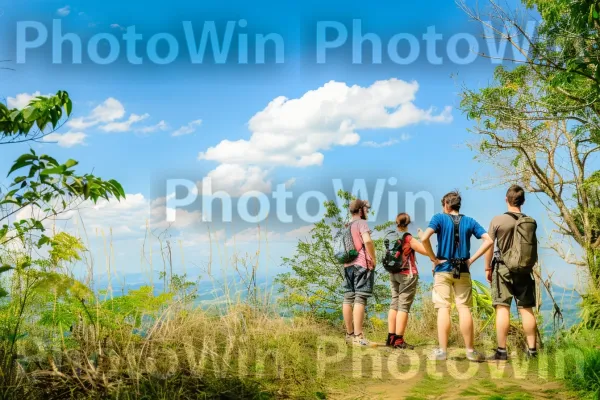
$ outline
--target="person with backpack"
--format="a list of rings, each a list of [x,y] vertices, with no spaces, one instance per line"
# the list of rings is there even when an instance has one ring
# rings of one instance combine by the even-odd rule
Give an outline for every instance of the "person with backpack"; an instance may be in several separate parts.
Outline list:
[[[485,360],[474,348],[474,337],[473,320],[471,312],[472,304],[472,283],[470,273],[470,267],[477,259],[486,253],[493,243],[490,237],[479,223],[470,217],[459,214],[461,206],[461,197],[458,191],[453,191],[445,195],[442,200],[443,213],[434,215],[428,227],[421,235],[421,240],[434,267],[434,284],[432,294],[433,303],[438,312],[437,319],[439,348],[435,349],[430,359],[437,360],[446,360],[448,340],[451,326],[451,307],[453,300],[458,310],[460,329],[465,343],[467,360],[478,362]],[[484,241],[473,256],[470,256],[470,240],[472,236]],[[437,254],[434,254],[430,239],[435,232],[437,239]]]
[[[507,191],[505,200],[509,211],[492,219],[489,230],[489,235],[496,243],[498,251],[494,253],[494,249],[490,248],[486,254],[485,261],[486,278],[491,285],[493,305],[496,310],[496,328],[498,345],[494,355],[490,359],[499,361],[508,359],[507,347],[507,340],[510,324],[510,308],[514,297],[520,314],[528,346],[527,356],[532,358],[537,356],[536,342],[537,324],[533,309],[536,304],[536,283],[532,275],[534,267],[538,259],[536,230],[538,225],[534,219],[522,213],[521,208],[525,201],[525,193],[523,188],[517,185],[512,185]]]
[[[384,258],[384,267],[390,274],[392,299],[388,315],[388,336],[385,345],[401,349],[415,349],[403,339],[408,321],[409,313],[417,291],[419,278],[415,254],[417,252],[423,255],[428,255],[423,245],[408,232],[408,227],[411,222],[410,216],[406,213],[399,213],[395,220],[399,237],[394,241],[394,245],[390,248],[387,239],[384,243],[386,247],[386,254]]]
[[[367,301],[372,295],[374,285],[376,258],[375,247],[371,237],[367,219],[370,206],[369,202],[359,199],[355,199],[349,203],[349,210],[352,216],[351,222],[341,231],[343,250],[335,254],[339,262],[344,264],[344,285],[343,316],[346,328],[346,343],[362,346],[369,346],[370,342],[364,337],[363,326]]]

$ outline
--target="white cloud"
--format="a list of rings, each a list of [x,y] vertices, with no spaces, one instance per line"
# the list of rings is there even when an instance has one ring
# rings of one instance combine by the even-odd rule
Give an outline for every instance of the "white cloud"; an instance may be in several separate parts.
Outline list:
[[[124,30],[127,29],[122,26],[116,23],[114,23],[109,26],[114,29]]]
[[[136,129],[136,132],[145,133],[150,133],[158,131],[165,131],[169,129],[169,125],[163,120],[160,121],[160,122],[154,125],[144,127]]]
[[[391,139],[389,140],[384,142],[380,142],[368,141],[362,143],[363,146],[377,148],[389,147],[395,145],[399,143],[399,140],[395,139]]]
[[[61,147],[69,148],[77,145],[81,145],[85,143],[86,134],[82,132],[69,132],[62,134],[56,133],[52,133],[47,135],[43,137],[43,142],[55,142]]]
[[[269,193],[271,190],[271,181],[267,179],[268,172],[257,166],[244,166],[233,164],[221,164],[214,170],[208,173],[207,177],[212,179],[211,181],[213,193],[219,190],[226,191],[231,197],[238,197],[247,192],[253,190]]]
[[[289,189],[294,186],[296,182],[296,178],[294,177],[293,177],[289,179],[284,183],[285,188],[288,189]]]
[[[172,134],[174,137],[186,135],[194,133],[198,127],[202,125],[202,121],[203,120],[199,119],[190,122],[187,124],[174,131]]]
[[[71,9],[69,5],[66,6],[58,9],[57,12],[58,15],[63,17],[67,16],[71,13]]]
[[[447,107],[439,114],[435,114],[433,107],[427,110],[418,108],[413,102],[419,87],[416,82],[407,82],[396,79],[378,81],[368,87],[348,86],[344,83],[332,81],[317,89],[308,92],[298,99],[279,97],[270,102],[266,108],[253,116],[249,122],[249,128],[252,133],[250,139],[233,141],[225,140],[199,154],[199,158],[229,164],[279,165],[300,167],[321,164],[324,158],[322,151],[338,146],[356,145],[361,139],[357,131],[386,128],[398,128],[419,123],[446,123],[452,121],[451,107]]]
[[[324,158],[323,152],[337,146],[350,146],[358,144],[360,140],[359,132],[364,130],[381,129],[395,129],[420,123],[448,123],[452,121],[451,107],[447,106],[438,114],[433,108],[425,109],[418,108],[414,103],[419,86],[417,82],[406,82],[395,78],[383,81],[377,81],[368,87],[350,86],[342,82],[330,81],[318,89],[309,91],[299,98],[291,99],[282,96],[274,99],[266,107],[251,118],[248,125],[251,132],[250,138],[235,141],[225,140],[199,154],[199,160],[216,161],[222,165],[237,166],[249,172],[249,167],[269,167],[282,166],[301,167],[322,165]],[[261,181],[267,181],[265,174]]]
[[[46,97],[52,96],[49,94],[45,95],[41,95],[40,90],[30,94],[28,93],[22,93],[18,94],[14,97],[7,97],[7,105],[10,110],[14,108],[18,109],[22,109],[26,107],[30,102],[30,101],[39,96]]]
[[[101,124],[107,124],[125,117],[125,109],[121,102],[112,97],[107,99],[102,103],[93,109],[91,113],[86,117],[81,117],[73,118],[67,122],[67,126],[74,129],[79,130],[95,126]]]
[[[100,127],[100,129],[106,132],[126,132],[131,130],[132,125],[148,118],[149,114],[138,115],[132,113],[127,120],[123,121],[118,121],[109,123]]]

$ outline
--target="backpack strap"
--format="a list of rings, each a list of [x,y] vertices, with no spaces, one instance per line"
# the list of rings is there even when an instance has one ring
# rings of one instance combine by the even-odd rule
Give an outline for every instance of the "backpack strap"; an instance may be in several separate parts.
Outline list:
[[[454,218],[451,214],[450,217],[452,219],[453,225],[453,240],[454,238],[453,244],[454,244],[452,252],[451,257],[455,257],[457,251],[460,247],[460,224],[463,215],[459,214],[458,218]]]
[[[522,217],[525,217],[526,215],[521,213],[520,215],[515,214],[517,213],[510,212],[506,212],[505,214],[510,216],[516,220],[517,220]]]

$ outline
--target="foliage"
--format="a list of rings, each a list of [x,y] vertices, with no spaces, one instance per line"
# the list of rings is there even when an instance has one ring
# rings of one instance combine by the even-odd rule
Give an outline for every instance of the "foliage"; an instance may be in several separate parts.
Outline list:
[[[343,296],[343,267],[335,260],[333,241],[335,233],[346,225],[350,218],[348,206],[353,197],[349,193],[341,191],[337,195],[342,200],[344,205],[340,209],[334,200],[326,201],[324,205],[326,210],[323,220],[317,222],[311,232],[311,239],[306,241],[299,241],[295,254],[291,257],[283,258],[283,264],[294,272],[280,274],[277,278],[278,289],[282,296],[279,301],[282,306],[296,315],[303,314],[308,314],[331,320],[338,320],[341,316],[341,307]],[[389,290],[388,273],[380,267],[376,272],[376,281],[372,298],[369,303],[375,313],[385,310],[389,304]],[[383,238],[373,238],[377,254],[380,260],[384,249]],[[375,227],[375,232],[384,232],[391,224],[387,224]]]
[[[577,360],[567,360],[564,373],[565,378],[569,387],[579,392],[582,398],[596,399],[600,398],[600,331],[596,330],[584,330],[567,336],[564,342],[561,346],[561,350],[568,352],[578,351],[582,353],[582,365],[576,365]]]

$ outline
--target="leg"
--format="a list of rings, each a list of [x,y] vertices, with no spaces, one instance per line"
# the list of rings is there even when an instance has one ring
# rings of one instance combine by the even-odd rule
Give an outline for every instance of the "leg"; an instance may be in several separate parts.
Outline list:
[[[520,308],[519,311],[522,319],[523,327],[526,336],[527,342],[529,349],[536,349],[537,328],[536,319],[532,308]]]
[[[391,333],[398,332],[396,331],[397,321],[397,317],[398,313],[397,310],[390,308],[389,312],[388,313],[388,332]]]
[[[458,310],[459,314],[459,318],[460,328],[464,341],[467,351],[474,351],[474,335],[473,320],[470,308],[464,307],[459,307]]]
[[[356,303],[355,302],[353,311],[354,333],[355,335],[359,335],[363,333],[363,327],[365,312],[365,304]]]
[[[437,323],[438,334],[439,348],[445,352],[447,351],[448,343],[448,339],[450,332],[451,327],[450,314],[450,308],[438,308]]]
[[[474,349],[474,335],[473,320],[471,312],[472,302],[472,283],[470,273],[461,273],[460,279],[454,279],[454,285],[456,306],[458,310],[459,314],[460,329],[464,340],[465,346],[468,352],[472,352]]]
[[[496,328],[498,347],[504,349],[506,348],[507,344],[507,338],[509,330],[510,324],[510,306],[502,305],[496,305]]]
[[[434,275],[434,284],[432,294],[432,298],[434,305],[437,310],[437,323],[439,348],[445,352],[447,351],[448,339],[451,325],[450,318],[450,314],[452,294],[452,274],[440,272]]]
[[[399,311],[397,314],[395,327],[394,327],[396,336],[397,335],[404,335],[407,325],[409,313],[403,311]]]
[[[353,321],[353,308],[352,304],[343,304],[343,315],[344,321],[346,328],[346,333],[350,334],[354,332]]]

